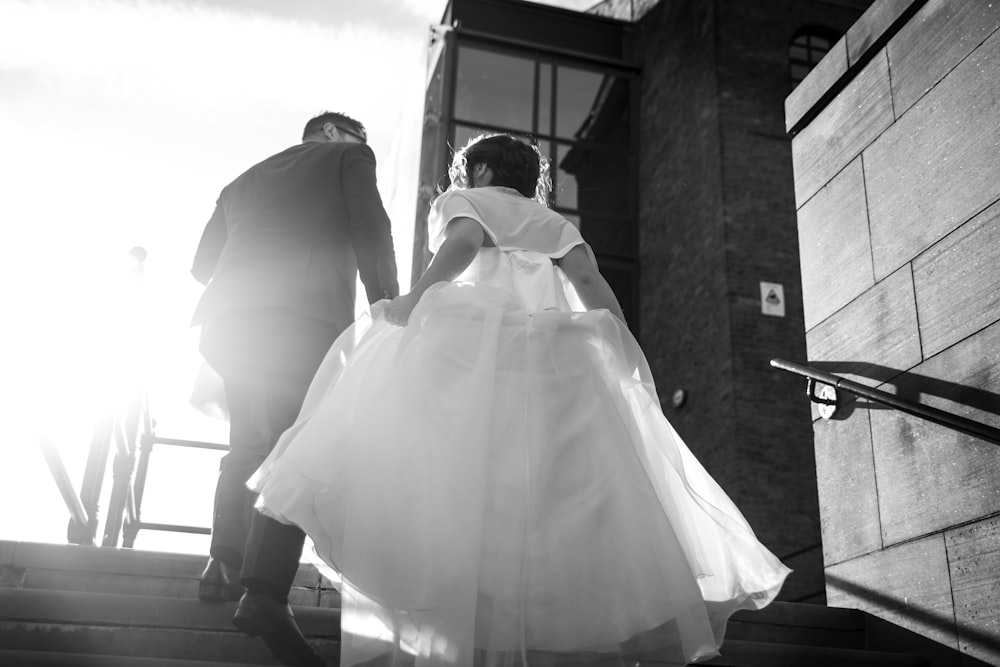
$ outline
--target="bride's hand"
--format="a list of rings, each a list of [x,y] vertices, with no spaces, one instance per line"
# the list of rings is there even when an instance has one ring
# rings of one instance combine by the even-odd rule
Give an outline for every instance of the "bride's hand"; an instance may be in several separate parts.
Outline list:
[[[409,319],[410,315],[418,300],[413,298],[409,293],[395,298],[386,305],[384,311],[384,316],[387,322],[399,326],[405,326]]]

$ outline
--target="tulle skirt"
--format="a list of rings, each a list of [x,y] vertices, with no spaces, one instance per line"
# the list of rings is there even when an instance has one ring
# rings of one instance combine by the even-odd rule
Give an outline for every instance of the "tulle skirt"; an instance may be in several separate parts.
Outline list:
[[[789,570],[761,545],[737,508],[697,461],[663,415],[644,356],[626,327],[607,311],[526,313],[503,291],[486,286],[440,283],[427,291],[403,329],[376,317],[353,324],[334,344],[317,373],[298,418],[251,481],[262,511],[309,534],[319,556],[343,577],[342,664],[457,665],[633,665],[647,660],[678,665],[717,655],[729,614],[738,609],[760,608],[773,600]]]

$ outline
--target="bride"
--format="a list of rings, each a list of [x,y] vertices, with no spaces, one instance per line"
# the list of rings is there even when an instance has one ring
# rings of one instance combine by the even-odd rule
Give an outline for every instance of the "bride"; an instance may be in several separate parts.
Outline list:
[[[378,664],[469,666],[655,664],[680,665],[718,655],[728,617],[737,609],[759,609],[773,600],[789,571],[757,539],[738,509],[698,462],[663,415],[647,364],[588,245],[572,224],[547,207],[548,166],[534,148],[503,134],[478,137],[456,153],[450,171],[452,186],[434,202],[428,221],[433,263],[408,294],[381,303],[338,338],[320,367],[299,416],[249,483],[260,495],[257,508],[281,521],[299,526],[312,538],[318,556],[342,577],[342,665],[379,659]]]

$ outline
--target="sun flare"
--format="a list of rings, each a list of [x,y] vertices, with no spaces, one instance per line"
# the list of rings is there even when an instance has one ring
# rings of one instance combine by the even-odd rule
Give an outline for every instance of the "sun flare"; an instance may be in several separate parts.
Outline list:
[[[201,363],[189,317],[202,288],[188,274],[193,251],[220,189],[252,163],[298,141],[305,119],[324,109],[343,110],[364,120],[379,163],[380,188],[392,220],[401,281],[409,279],[427,33],[443,9],[444,0],[410,0],[400,9],[413,15],[407,30],[356,10],[357,21],[319,15],[309,2],[282,2],[281,13],[259,14],[222,0],[177,2],[96,0],[82,2],[0,0],[0,146],[0,182],[5,183],[0,218],[7,221],[2,273],[8,316],[3,335],[5,438],[0,448],[7,461],[0,501],[7,508],[30,499],[37,511],[4,513],[0,538],[65,541],[66,511],[35,443],[45,437],[55,443],[75,484],[79,484],[94,423],[138,384],[148,387],[160,431],[173,437],[225,441],[226,423],[199,414],[188,403]],[[204,465],[209,486],[214,478],[217,455],[185,465]],[[129,250],[139,245],[149,253],[140,273]],[[207,526],[212,488],[190,501],[204,505]],[[165,453],[157,464],[170,467]]]

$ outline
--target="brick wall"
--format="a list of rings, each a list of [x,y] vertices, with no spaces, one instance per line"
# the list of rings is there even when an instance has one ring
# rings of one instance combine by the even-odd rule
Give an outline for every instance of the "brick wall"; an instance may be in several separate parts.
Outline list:
[[[809,363],[872,386],[1000,427],[1000,3],[975,0],[878,0],[786,102],[787,126],[796,130],[793,148],[806,334]],[[837,420],[814,422],[816,457],[828,599],[831,604],[861,608],[992,664],[1000,661],[1000,447],[889,410],[853,403],[840,410]]]
[[[764,543],[780,556],[804,551],[787,562],[795,571],[781,597],[822,601],[823,577],[814,460],[808,401],[803,398],[803,382],[769,369],[770,357],[806,359],[790,145],[784,126],[783,101],[790,91],[788,47],[795,30],[816,23],[843,32],[861,15],[859,8],[806,1],[684,0],[661,3],[643,18],[644,50],[640,171],[641,336],[668,416],[699,458],[742,509]],[[785,318],[761,314],[760,281],[781,283],[787,296]],[[669,401],[676,388],[687,391],[687,403],[675,410]]]

